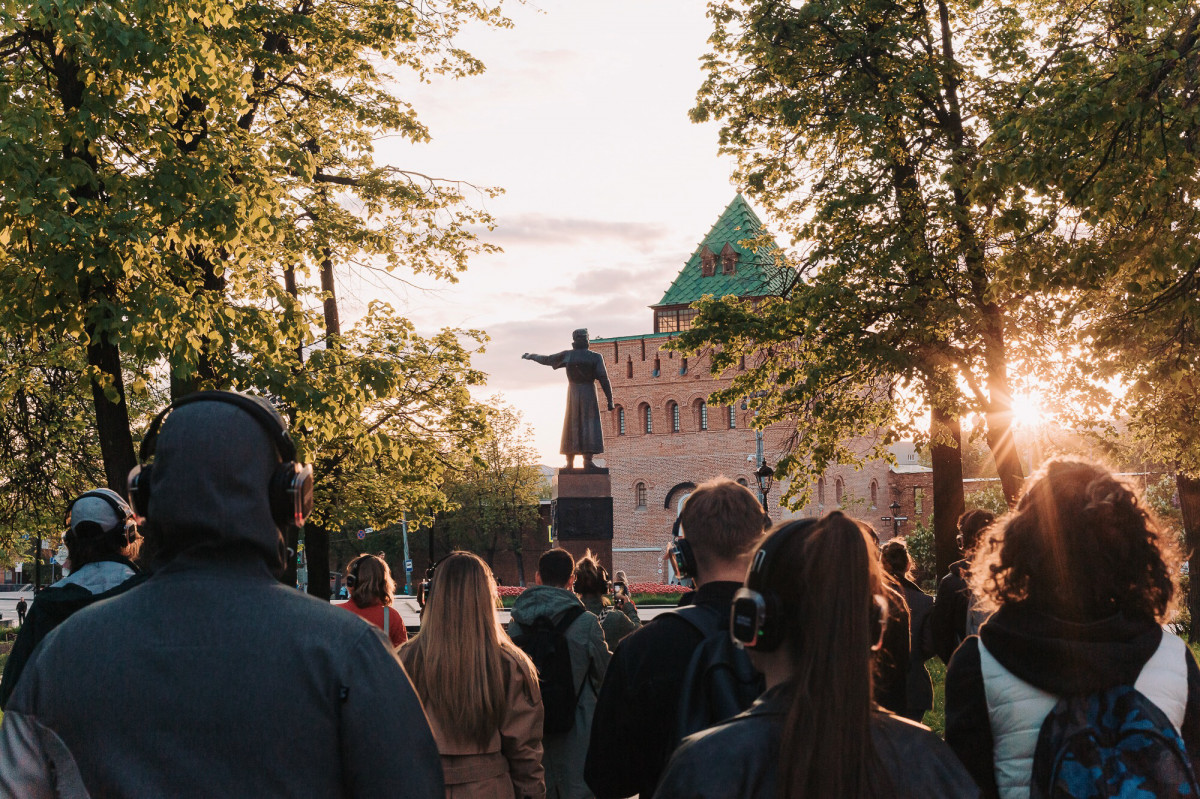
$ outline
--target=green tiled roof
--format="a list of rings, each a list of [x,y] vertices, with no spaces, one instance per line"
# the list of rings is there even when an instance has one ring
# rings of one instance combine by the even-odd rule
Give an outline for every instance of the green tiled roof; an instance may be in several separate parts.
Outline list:
[[[779,248],[772,242],[754,253],[742,246],[741,242],[757,238],[763,233],[764,225],[739,192],[727,207],[704,239],[698,246],[661,300],[654,307],[690,304],[709,294],[719,297],[730,295],[752,297],[767,295],[779,291],[788,276],[775,264]],[[727,243],[740,254],[735,273],[731,275],[722,274],[720,255]],[[702,276],[702,255],[706,247],[718,257],[714,275],[707,277]]]

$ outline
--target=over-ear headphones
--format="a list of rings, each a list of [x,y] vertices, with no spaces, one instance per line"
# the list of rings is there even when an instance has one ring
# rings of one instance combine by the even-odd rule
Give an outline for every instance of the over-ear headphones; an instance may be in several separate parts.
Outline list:
[[[280,419],[250,397],[227,391],[201,391],[183,397],[172,402],[153,419],[141,444],[139,452],[139,464],[129,475],[129,494],[135,508],[142,516],[147,513],[150,502],[152,464],[148,462],[154,455],[160,427],[170,412],[185,405],[202,401],[216,401],[236,406],[255,419],[272,440],[282,462],[274,470],[268,484],[268,494],[271,513],[276,526],[282,530],[290,526],[302,527],[313,506],[313,473],[311,464],[297,463],[295,445]]]
[[[85,498],[98,498],[107,503],[113,510],[122,526],[126,544],[132,544],[137,536],[136,518],[132,508],[115,493],[107,489],[97,489],[81,494],[69,503],[64,514],[64,526],[68,524],[73,509],[76,503]],[[116,531],[117,527],[106,531],[99,523],[89,520],[68,526],[67,534],[89,537]]]
[[[775,651],[783,641],[782,613],[781,602],[777,594],[766,587],[772,561],[778,557],[778,553],[793,536],[810,532],[817,519],[805,519],[783,527],[764,541],[753,558],[744,586],[736,592],[731,611],[731,635],[735,644],[764,652]],[[877,650],[881,644],[884,622],[888,608],[885,597],[874,595],[869,607],[869,633],[872,650]]]
[[[771,562],[783,545],[795,535],[808,530],[816,524],[816,519],[805,519],[786,526],[766,538],[760,546],[753,559],[743,587],[736,592],[731,611],[731,634],[735,644],[765,652],[776,650],[782,641],[782,626],[780,620],[780,600],[775,592],[766,588],[766,581]]]
[[[668,554],[677,577],[681,579],[695,578],[697,574],[697,564],[693,548],[690,543],[682,535],[674,538]]]
[[[345,577],[344,580],[345,585],[349,588],[353,588],[357,586],[358,580],[358,573],[362,558],[355,560],[353,567]]]

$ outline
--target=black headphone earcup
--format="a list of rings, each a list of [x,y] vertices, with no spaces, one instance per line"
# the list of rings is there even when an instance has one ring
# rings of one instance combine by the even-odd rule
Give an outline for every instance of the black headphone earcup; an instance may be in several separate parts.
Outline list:
[[[151,482],[152,465],[146,464],[135,467],[131,472],[127,480],[127,485],[129,500],[135,513],[143,517],[147,517],[151,494],[150,488]]]
[[[678,577],[683,579],[696,577],[697,567],[694,552],[689,542],[684,537],[677,537],[672,544],[671,558]]]
[[[303,526],[303,521],[311,512],[313,504],[313,490],[312,471],[310,466],[301,466],[291,461],[278,465],[272,475],[269,488],[269,502],[273,519],[280,530],[285,529],[289,526]]]

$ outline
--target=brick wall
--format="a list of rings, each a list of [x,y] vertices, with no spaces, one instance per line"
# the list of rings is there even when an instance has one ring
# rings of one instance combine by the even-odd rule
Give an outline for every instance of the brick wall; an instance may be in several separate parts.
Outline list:
[[[694,485],[720,475],[744,482],[755,491],[756,435],[750,427],[751,413],[736,404],[733,409],[735,428],[729,428],[729,407],[710,406],[707,410],[708,430],[701,430],[700,404],[715,390],[728,386],[733,375],[711,376],[707,357],[682,358],[679,354],[660,349],[670,340],[668,335],[649,335],[635,338],[593,342],[592,349],[604,357],[618,411],[602,411],[606,452],[600,457],[610,471],[614,504],[613,567],[625,570],[630,581],[667,581],[670,571],[664,559],[679,503]],[[842,486],[841,506],[850,514],[870,523],[882,534],[890,534],[890,524],[878,520],[890,500],[888,466],[874,461],[858,472],[850,467],[832,467],[825,476],[824,504],[818,507],[815,486],[813,503],[795,513],[779,507],[778,500],[785,487],[776,483],[768,497],[768,512],[775,521],[836,509],[839,479]],[[764,431],[764,453],[768,463],[776,464],[785,449],[789,428],[778,424]],[[645,433],[645,411],[651,412],[652,433]],[[679,410],[679,431],[672,429],[675,405]],[[619,411],[625,410],[625,433],[619,431]],[[645,506],[639,505],[639,484],[645,486]],[[871,483],[875,484],[876,509],[871,507]]]

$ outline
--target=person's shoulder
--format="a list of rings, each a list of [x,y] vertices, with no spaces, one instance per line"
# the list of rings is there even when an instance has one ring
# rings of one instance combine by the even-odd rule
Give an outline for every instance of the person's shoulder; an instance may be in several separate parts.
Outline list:
[[[872,737],[882,762],[892,781],[898,795],[905,796],[970,798],[980,796],[978,787],[953,752],[940,737],[922,724],[881,711],[873,714],[871,726]]]
[[[685,738],[672,756],[656,796],[677,797],[773,797],[778,769],[781,715],[774,713],[743,713]]]

